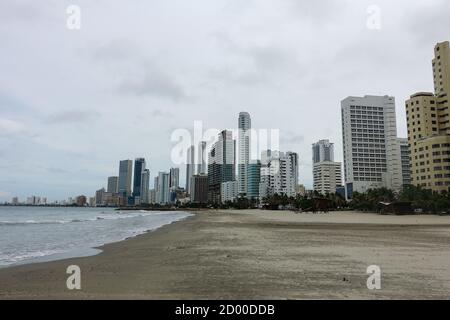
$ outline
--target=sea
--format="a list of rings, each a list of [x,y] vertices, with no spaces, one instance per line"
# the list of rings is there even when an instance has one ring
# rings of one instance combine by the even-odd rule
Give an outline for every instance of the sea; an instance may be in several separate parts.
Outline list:
[[[95,248],[105,244],[121,241],[156,229],[168,224],[185,219],[192,214],[178,211],[119,211],[112,208],[51,207],[16,207],[0,206],[0,267],[5,267],[15,265],[56,260],[68,258],[95,255],[102,251]]]

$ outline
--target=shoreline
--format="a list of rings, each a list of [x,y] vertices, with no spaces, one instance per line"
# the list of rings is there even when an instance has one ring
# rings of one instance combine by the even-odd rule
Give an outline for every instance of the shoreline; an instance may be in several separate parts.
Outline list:
[[[450,299],[450,217],[415,216],[402,222],[405,217],[343,212],[323,214],[296,214],[292,212],[252,210],[211,210],[200,211],[194,215],[132,238],[98,247],[103,251],[95,256],[75,258],[16,266],[0,269],[0,299],[182,299],[381,299]],[[379,263],[384,274],[382,290],[374,292],[366,288],[366,266]],[[73,264],[79,265],[82,273],[82,290],[69,291],[65,286],[67,278],[66,267]]]
[[[155,231],[166,226],[169,226],[175,223],[180,222],[195,216],[195,212],[183,211],[189,214],[189,216],[182,218],[160,226],[153,229],[149,229],[145,230],[140,233],[120,239],[94,246],[79,248],[72,250],[56,253],[51,254],[49,255],[39,256],[24,260],[16,262],[12,264],[6,265],[0,265],[0,270],[8,269],[17,267],[30,265],[42,263],[49,263],[59,261],[79,258],[83,258],[95,256],[100,254],[104,252],[104,247],[109,245],[131,240],[131,239],[142,236]],[[180,209],[178,212],[182,212]],[[138,210],[132,210],[135,211],[140,211]]]

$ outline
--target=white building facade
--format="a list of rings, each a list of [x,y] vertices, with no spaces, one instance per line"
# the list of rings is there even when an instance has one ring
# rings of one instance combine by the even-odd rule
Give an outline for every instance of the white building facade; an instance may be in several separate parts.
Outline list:
[[[169,186],[169,173],[163,172],[159,172],[157,181],[156,196],[156,203],[163,205],[168,204],[169,202],[170,191]]]
[[[290,152],[283,153],[283,152],[268,150],[263,152],[261,157],[260,194],[260,198],[263,198],[271,196],[275,194],[284,194],[290,197],[296,197],[296,190],[298,183],[298,153]]]
[[[236,200],[238,196],[238,181],[229,181],[221,184],[221,199],[222,203],[232,202],[236,201]]]
[[[238,191],[241,196],[246,197],[247,193],[248,167],[250,159],[250,150],[251,118],[249,113],[245,112],[240,112],[238,119]]]
[[[394,190],[400,190],[402,183],[402,172],[400,147],[397,137],[395,106],[395,98],[388,96],[365,96],[363,97],[348,97],[341,102],[345,184],[347,198],[352,198],[353,191],[363,193],[370,189],[384,187]]]

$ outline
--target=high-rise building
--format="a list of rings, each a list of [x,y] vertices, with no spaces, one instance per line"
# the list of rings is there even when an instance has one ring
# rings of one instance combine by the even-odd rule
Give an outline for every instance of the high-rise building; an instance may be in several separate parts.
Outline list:
[[[221,185],[221,201],[222,203],[233,202],[237,200],[238,196],[238,181],[229,181],[227,182],[223,182]]]
[[[409,143],[407,138],[398,138],[398,140],[401,152],[402,175],[402,184],[405,185],[410,185],[411,183],[411,171],[410,160]]]
[[[197,169],[197,174],[207,174],[207,149],[206,151],[207,144],[205,141],[201,141],[198,146],[198,150]]]
[[[208,176],[203,174],[198,174],[200,175],[194,175],[191,179],[191,184],[193,192],[192,192],[191,196],[190,201],[194,203],[207,203],[208,199]]]
[[[96,191],[95,196],[95,202],[96,206],[103,206],[104,204],[104,196],[105,192],[106,192],[104,188],[101,189]],[[70,200],[69,203],[71,202]]]
[[[113,177],[108,177],[107,192],[112,193],[118,193],[119,187],[119,177],[115,176],[111,176]]]
[[[150,203],[149,200],[149,194],[150,174],[150,170],[148,169],[144,169],[141,175],[141,181],[139,202],[136,203],[136,200],[135,203],[138,204],[146,204]]]
[[[313,164],[313,172],[314,190],[324,195],[329,194],[335,194],[337,188],[342,186],[341,162],[322,161]]]
[[[158,186],[156,190],[156,202],[159,204],[164,205],[169,203],[169,197],[170,193],[169,184],[169,173],[163,172],[159,172],[157,181],[158,185]]]
[[[259,189],[261,178],[261,161],[257,160],[253,161],[252,161],[248,164],[247,175],[247,198],[251,200],[258,200],[259,198]]]
[[[155,204],[156,202],[156,190],[154,189],[150,189],[149,192],[149,203],[151,204]]]
[[[122,160],[124,161],[120,161],[119,170],[119,193],[122,197],[126,198],[130,196],[131,196],[132,171],[132,167],[133,165],[132,160]]]
[[[19,204],[19,200],[18,197],[13,197],[12,200],[12,205],[18,205]]]
[[[171,168],[169,172],[169,188],[172,189],[178,189],[179,187],[179,168]]]
[[[443,96],[447,97],[450,91],[450,48],[449,41],[445,41],[436,45],[434,50],[435,56],[433,60],[432,60],[434,81],[435,95],[439,97]],[[445,127],[448,128],[448,125]]]
[[[318,142],[313,144],[312,149],[313,171],[313,180],[314,190],[324,195],[329,194],[333,194],[336,192],[336,188],[342,186],[341,162],[334,162],[334,144],[327,140],[321,140]]]
[[[133,196],[136,200],[137,197],[137,201],[138,203],[141,196],[141,180],[142,174],[146,168],[146,162],[144,158],[137,158],[135,159],[134,168],[134,173],[133,192]]]
[[[297,153],[291,152],[287,152],[285,153],[277,151],[268,150],[262,152],[261,161],[260,194],[260,199],[278,194],[286,195],[289,197],[295,197],[298,184],[298,157]]]
[[[334,145],[332,142],[331,144],[329,140],[321,140],[318,142],[313,144],[312,148],[313,156],[313,163],[321,162],[323,161],[334,162]]]
[[[191,193],[190,182],[192,177],[195,173],[195,147],[192,145],[188,148],[187,153],[186,172],[186,190],[189,194]]]
[[[231,131],[224,130],[219,134],[217,143],[216,141],[209,153],[208,162],[208,201],[215,203],[220,203],[221,189],[221,183],[229,181],[235,181],[235,162],[236,144]]]
[[[247,179],[248,171],[248,167],[250,159],[250,145],[251,123],[251,118],[248,112],[240,112],[238,119],[238,171],[238,189],[239,195],[243,197],[247,197],[247,190],[248,184]]]
[[[421,92],[411,95],[410,99],[406,101],[406,111],[408,130],[408,138],[410,155],[411,173],[411,184],[418,186],[437,192],[450,192],[450,105],[448,100],[450,92],[450,54],[449,41],[435,45],[435,56],[432,62],[433,69],[435,93]]]
[[[347,198],[352,198],[353,192],[363,193],[370,189],[384,187],[394,190],[400,190],[402,185],[402,172],[400,148],[397,137],[395,106],[395,97],[383,96],[365,96],[363,97],[348,97],[341,102],[345,182]]]

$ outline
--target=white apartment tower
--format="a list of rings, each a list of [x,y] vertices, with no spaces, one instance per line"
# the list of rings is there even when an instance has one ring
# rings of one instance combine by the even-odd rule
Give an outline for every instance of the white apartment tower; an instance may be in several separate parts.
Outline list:
[[[195,175],[195,149],[194,145],[192,145],[188,148],[187,153],[186,172],[186,192],[191,195],[191,188],[190,184],[192,176]]]
[[[298,153],[290,152],[283,153],[283,152],[268,150],[263,152],[261,157],[260,194],[260,198],[271,196],[275,194],[284,194],[290,197],[296,197],[296,190],[298,183]]]
[[[157,179],[155,182],[157,184],[157,188],[155,185],[156,191],[156,203],[163,205],[169,203],[169,197],[170,193],[169,184],[169,173],[163,172],[159,172]]]
[[[390,96],[365,96],[363,97],[347,97],[341,103],[345,183],[347,198],[352,198],[353,191],[363,193],[370,189],[384,187],[394,190],[400,190],[402,185],[402,171],[400,146],[397,137],[395,106],[395,98]]]
[[[250,159],[250,144],[251,122],[251,118],[249,113],[245,112],[240,112],[238,119],[238,138],[239,142],[238,151],[238,191],[239,195],[246,197],[247,195],[248,166]]]

